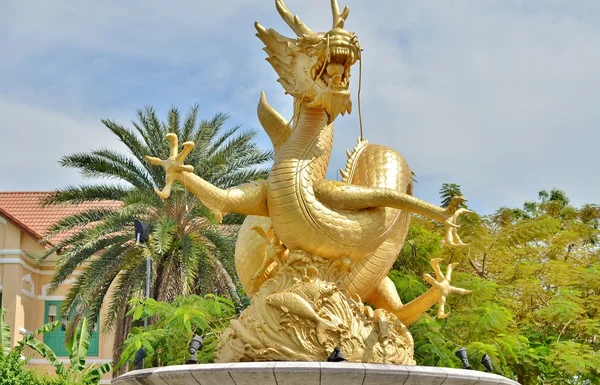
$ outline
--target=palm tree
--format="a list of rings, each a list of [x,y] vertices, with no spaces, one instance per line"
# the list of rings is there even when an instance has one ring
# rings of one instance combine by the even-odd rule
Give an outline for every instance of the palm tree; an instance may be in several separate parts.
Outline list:
[[[450,205],[453,197],[458,196],[462,196],[461,188],[460,185],[453,183],[443,183],[439,191],[440,196],[442,200],[441,201],[441,207],[446,208]],[[460,207],[466,207],[466,205],[461,202]]]
[[[209,210],[181,186],[177,186],[168,200],[162,200],[153,191],[166,183],[164,171],[147,163],[144,155],[167,158],[170,150],[164,136],[171,131],[184,140],[194,141],[197,145],[187,158],[198,175],[216,185],[225,188],[266,177],[269,168],[259,166],[273,159],[273,151],[261,151],[254,141],[256,135],[254,131],[239,132],[240,126],[224,129],[228,114],[217,114],[211,119],[198,122],[198,107],[194,105],[181,124],[180,112],[174,108],[169,111],[167,122],[161,122],[152,108],[137,111],[138,122],[132,121],[133,131],[111,120],[101,121],[128,149],[131,154],[125,155],[109,149],[100,149],[87,153],[77,153],[61,158],[61,166],[78,169],[84,177],[101,178],[114,181],[101,184],[85,184],[56,190],[44,201],[46,205],[75,204],[110,201],[118,203],[97,208],[91,208],[63,219],[52,226],[45,238],[50,240],[60,234],[62,240],[49,247],[41,260],[58,251],[57,272],[52,281],[51,290],[56,289],[79,268],[85,273],[78,275],[61,309],[64,315],[74,310],[79,316],[86,311],[92,324],[97,319],[103,301],[112,285],[107,318],[102,326],[104,332],[115,330],[114,356],[118,362],[119,349],[131,326],[126,314],[129,300],[143,294],[147,258],[152,261],[151,297],[160,301],[169,301],[178,295],[203,294],[209,291],[222,295],[227,294],[238,300],[233,263],[234,237],[226,226],[217,226]],[[151,238],[145,246],[135,243],[133,222],[136,218],[151,225]],[[224,223],[239,223],[241,216],[224,217]]]

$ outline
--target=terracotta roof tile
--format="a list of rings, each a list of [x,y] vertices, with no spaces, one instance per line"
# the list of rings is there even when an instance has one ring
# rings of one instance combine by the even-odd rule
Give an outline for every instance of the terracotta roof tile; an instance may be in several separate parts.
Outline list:
[[[93,202],[75,205],[54,205],[42,207],[41,201],[52,193],[50,192],[0,192],[0,215],[4,216],[18,225],[38,239],[42,238],[54,223],[68,216],[91,208],[112,207],[118,207],[121,203],[116,201]],[[65,238],[69,233],[64,233],[50,240],[52,244]]]

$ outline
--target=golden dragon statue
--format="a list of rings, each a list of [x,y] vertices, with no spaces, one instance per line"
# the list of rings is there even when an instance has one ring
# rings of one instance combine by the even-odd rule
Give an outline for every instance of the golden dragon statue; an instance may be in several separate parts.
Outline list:
[[[450,286],[452,264],[443,275],[437,258],[431,262],[436,278],[425,274],[425,278],[432,286],[427,292],[405,305],[401,302],[394,284],[387,276],[404,242],[412,213],[443,223],[446,227],[446,244],[463,245],[457,233],[457,217],[471,211],[458,207],[465,198],[455,197],[448,208],[441,208],[413,197],[413,183],[411,171],[402,156],[392,149],[360,139],[348,158],[341,182],[324,179],[333,147],[333,122],[339,114],[350,113],[352,108],[349,85],[351,67],[361,58],[361,48],[357,36],[343,28],[350,8],[340,11],[337,0],[331,0],[334,27],[327,33],[314,32],[287,8],[282,0],[276,0],[276,9],[297,37],[288,38],[255,22],[257,33],[286,93],[294,97],[294,115],[289,122],[271,107],[262,92],[258,106],[258,119],[271,139],[275,153],[275,160],[267,180],[250,183],[227,189],[220,189],[193,173],[193,166],[183,164],[195,143],[185,142],[180,153],[177,136],[169,133],[170,155],[166,160],[146,157],[151,164],[165,167],[167,185],[157,194],[164,199],[168,199],[173,182],[181,183],[220,218],[227,212],[247,215],[238,235],[235,256],[236,268],[242,284],[252,303],[221,337],[215,359],[221,362],[264,360],[288,360],[315,361],[324,360],[336,345],[348,361],[414,364],[412,337],[406,328],[433,305],[439,303],[438,317],[445,318],[444,305],[450,293],[466,294],[470,291]]]

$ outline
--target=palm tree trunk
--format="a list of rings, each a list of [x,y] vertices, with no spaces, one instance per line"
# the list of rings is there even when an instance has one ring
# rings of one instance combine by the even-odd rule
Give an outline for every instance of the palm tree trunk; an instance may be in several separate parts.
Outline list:
[[[129,310],[129,306],[124,306],[119,318],[123,321],[117,322],[117,326],[115,331],[113,345],[113,363],[115,364],[120,361],[123,350],[123,343],[127,338],[131,329],[131,316],[126,316],[127,311]],[[128,365],[123,365],[117,370],[113,370],[112,374],[114,378],[121,375],[126,373],[128,369]]]
[[[219,259],[212,256],[211,259],[218,273],[224,277],[226,285],[228,288],[230,294],[235,302],[237,307],[241,307],[241,300],[237,291],[237,288],[234,283],[233,280]]]

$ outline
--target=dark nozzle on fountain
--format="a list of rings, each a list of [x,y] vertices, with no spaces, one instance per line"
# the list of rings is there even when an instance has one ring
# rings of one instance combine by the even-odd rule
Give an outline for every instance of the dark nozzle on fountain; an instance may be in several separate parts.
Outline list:
[[[193,355],[186,361],[186,364],[197,364],[197,352],[202,349],[203,345],[203,341],[202,337],[198,335],[194,335],[190,343],[189,349],[189,353]]]
[[[343,356],[341,352],[341,350],[339,346],[336,346],[332,352],[327,359],[327,362],[336,362],[347,361]]]
[[[143,348],[140,348],[136,353],[133,363],[134,365],[134,369],[137,370],[143,369],[143,361],[147,354]]]
[[[493,369],[490,357],[486,354],[484,354],[481,359],[481,363],[485,368],[487,373],[488,372],[493,372]]]
[[[463,369],[472,369],[472,368],[468,360],[467,351],[464,347],[455,352],[456,357],[457,357],[462,361],[463,365]]]

